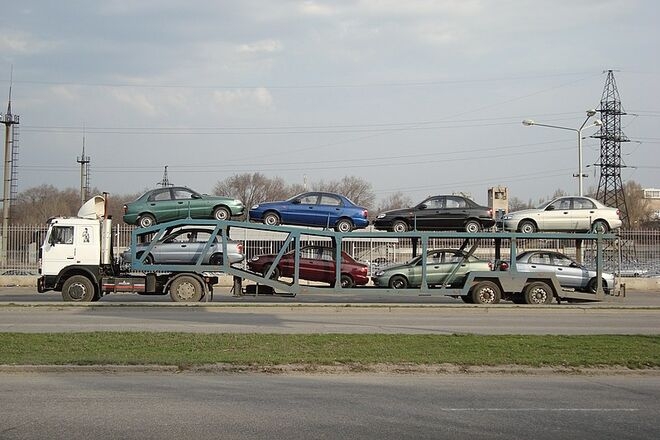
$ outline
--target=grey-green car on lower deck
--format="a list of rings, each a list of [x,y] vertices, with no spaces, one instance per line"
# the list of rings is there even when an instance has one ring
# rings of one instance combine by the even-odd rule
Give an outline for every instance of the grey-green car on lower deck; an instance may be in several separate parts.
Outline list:
[[[432,286],[440,286],[448,282],[452,286],[459,287],[463,284],[467,274],[472,271],[489,271],[493,268],[491,262],[480,259],[461,250],[453,249],[435,249],[427,252],[426,268],[427,274],[427,285]],[[422,256],[418,256],[403,264],[398,264],[384,268],[376,272],[372,278],[374,285],[378,287],[387,287],[395,289],[401,289],[420,286],[422,282]],[[458,268],[453,279],[447,280],[449,276],[458,264]]]

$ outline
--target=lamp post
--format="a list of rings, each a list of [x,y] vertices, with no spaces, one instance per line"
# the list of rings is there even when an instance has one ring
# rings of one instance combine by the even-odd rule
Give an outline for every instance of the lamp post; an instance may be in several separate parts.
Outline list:
[[[577,133],[578,141],[578,173],[573,175],[574,177],[578,177],[579,192],[579,196],[583,196],[583,179],[584,175],[582,171],[583,167],[582,138],[582,130],[593,127],[602,126],[602,122],[599,118],[594,121],[590,125],[586,125],[590,118],[596,114],[597,110],[586,110],[587,117],[578,129],[567,127],[551,125],[539,123],[529,119],[522,121],[522,124],[526,126],[538,126],[573,131]]]

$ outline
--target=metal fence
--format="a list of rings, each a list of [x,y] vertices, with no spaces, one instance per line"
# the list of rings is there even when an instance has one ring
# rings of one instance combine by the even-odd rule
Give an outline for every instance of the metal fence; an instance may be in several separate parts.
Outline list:
[[[617,241],[607,245],[604,254],[605,269],[626,276],[660,276],[660,230],[621,230]],[[47,229],[47,225],[17,225],[8,227],[7,258],[0,262],[0,274],[26,275],[36,273],[38,250],[44,239]],[[412,258],[413,247],[410,239],[384,238],[350,238],[350,234],[342,242],[343,250],[357,260],[367,263],[372,271],[383,265],[403,262]],[[268,238],[246,228],[231,234],[231,238],[242,241],[247,260],[255,255],[279,252],[283,243],[283,239]],[[546,239],[524,239],[516,241],[518,250],[539,249],[556,250],[577,259],[574,240]],[[115,255],[118,255],[129,246],[133,226],[122,224],[113,226]],[[428,244],[428,249],[447,248],[458,248],[464,243],[462,238],[432,239]],[[478,258],[493,260],[496,255],[491,240],[484,240],[475,253]],[[595,243],[587,243],[583,245],[582,261],[589,266],[593,266],[595,259]],[[507,240],[503,240],[501,259],[509,259],[509,245]],[[322,240],[301,241],[301,245],[314,244],[323,244]]]

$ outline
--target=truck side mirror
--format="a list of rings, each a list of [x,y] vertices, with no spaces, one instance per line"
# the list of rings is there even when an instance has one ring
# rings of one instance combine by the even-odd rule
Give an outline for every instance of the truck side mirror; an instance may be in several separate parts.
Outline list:
[[[51,234],[48,239],[48,243],[52,246],[55,246],[56,242],[56,236],[55,238],[54,234]]]

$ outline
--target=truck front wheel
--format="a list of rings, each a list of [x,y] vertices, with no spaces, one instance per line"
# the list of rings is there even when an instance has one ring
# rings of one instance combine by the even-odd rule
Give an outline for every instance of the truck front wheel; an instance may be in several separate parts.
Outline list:
[[[93,301],[95,297],[95,288],[91,281],[86,277],[82,275],[74,275],[65,281],[62,288],[62,296],[64,301],[87,302]]]
[[[170,296],[173,301],[178,302],[199,302],[203,296],[203,289],[198,280],[191,276],[184,275],[177,278],[171,283],[170,290]]]

